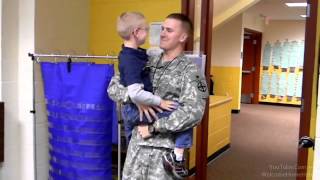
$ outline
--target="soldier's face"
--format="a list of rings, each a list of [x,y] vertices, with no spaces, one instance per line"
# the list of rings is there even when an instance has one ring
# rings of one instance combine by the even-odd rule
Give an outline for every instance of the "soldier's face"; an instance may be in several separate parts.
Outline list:
[[[162,30],[160,36],[160,48],[161,48],[166,51],[174,49],[180,46],[183,46],[187,38],[187,34],[183,28],[182,23],[181,21],[174,19],[167,18],[162,25]]]

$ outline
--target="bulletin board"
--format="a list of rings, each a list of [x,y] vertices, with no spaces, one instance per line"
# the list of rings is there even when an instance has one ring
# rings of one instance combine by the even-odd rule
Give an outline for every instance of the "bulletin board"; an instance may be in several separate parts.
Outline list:
[[[289,40],[287,39],[283,41],[278,40],[275,42],[266,42],[263,48],[263,54],[260,75],[260,82],[259,101],[262,102],[278,103],[287,104],[300,105],[301,103],[302,84],[304,56],[304,41]]]

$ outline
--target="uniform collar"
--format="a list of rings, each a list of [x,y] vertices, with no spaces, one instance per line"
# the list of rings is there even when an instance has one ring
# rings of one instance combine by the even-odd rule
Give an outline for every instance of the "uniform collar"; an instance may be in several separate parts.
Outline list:
[[[160,68],[167,65],[169,62],[170,64],[170,66],[186,60],[186,57],[184,53],[182,53],[172,60],[170,61],[165,61],[167,62],[162,61],[162,58],[164,53],[161,53],[161,55],[159,55],[159,57],[157,61],[158,67],[159,68]]]

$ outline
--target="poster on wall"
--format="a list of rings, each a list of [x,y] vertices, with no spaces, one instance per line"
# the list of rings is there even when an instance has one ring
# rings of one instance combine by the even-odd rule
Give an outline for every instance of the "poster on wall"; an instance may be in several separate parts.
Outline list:
[[[271,55],[271,49],[272,51],[271,47],[272,48],[270,43],[268,42],[267,42],[264,47],[264,52],[262,60],[262,65],[264,69],[266,69],[270,66],[270,62],[271,58],[270,59]]]
[[[152,47],[159,47],[160,43],[160,35],[162,27],[162,22],[153,22],[151,23],[150,24],[149,38],[149,42],[151,46]]]
[[[190,59],[196,64],[197,64],[197,65],[201,71],[201,72],[205,77],[205,71],[206,59],[206,55],[202,54],[188,54],[188,52],[186,52],[186,56]]]
[[[260,78],[260,89],[259,102],[265,102],[300,105],[301,101],[302,84],[304,53],[304,41],[298,40],[290,40],[286,39],[282,41],[278,40],[274,42],[266,42],[263,49],[262,62]]]

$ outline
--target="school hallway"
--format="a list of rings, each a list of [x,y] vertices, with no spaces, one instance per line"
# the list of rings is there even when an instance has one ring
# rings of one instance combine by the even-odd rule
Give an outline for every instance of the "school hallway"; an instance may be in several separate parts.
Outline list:
[[[207,174],[208,180],[246,180],[277,179],[282,179],[291,180],[295,179],[294,173],[296,168],[299,125],[300,109],[297,107],[291,107],[255,104],[241,104],[241,112],[238,114],[232,114],[231,148],[208,164]]]

